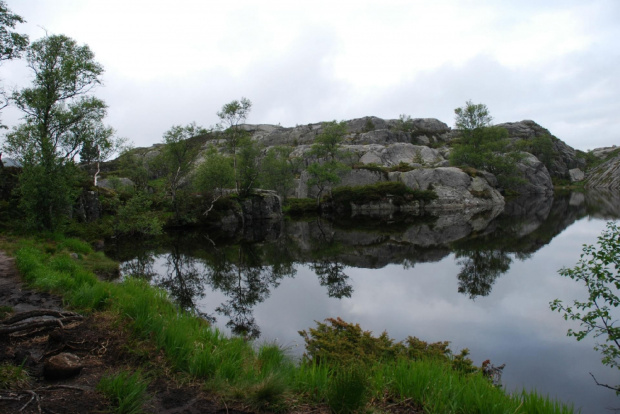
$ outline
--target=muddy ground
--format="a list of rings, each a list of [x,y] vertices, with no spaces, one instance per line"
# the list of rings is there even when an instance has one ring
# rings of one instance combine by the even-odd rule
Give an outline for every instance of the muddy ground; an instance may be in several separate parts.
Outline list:
[[[100,314],[96,314],[77,321],[71,321],[61,325],[30,329],[8,334],[0,334],[0,364],[23,364],[30,375],[30,381],[17,390],[0,390],[0,413],[42,413],[59,414],[108,412],[112,404],[94,389],[103,375],[124,370],[133,371],[145,366],[150,367],[151,382],[148,391],[150,398],[144,407],[144,412],[172,414],[215,413],[249,413],[253,410],[240,406],[236,407],[206,394],[198,384],[193,384],[168,370],[162,356],[145,344],[136,343],[115,320]],[[10,306],[17,313],[39,309],[63,311],[62,301],[56,296],[27,289],[21,281],[11,258],[0,251],[0,306]],[[78,356],[83,367],[78,375],[69,379],[49,380],[44,377],[44,364],[51,356],[66,352]],[[7,320],[11,313],[2,319]]]

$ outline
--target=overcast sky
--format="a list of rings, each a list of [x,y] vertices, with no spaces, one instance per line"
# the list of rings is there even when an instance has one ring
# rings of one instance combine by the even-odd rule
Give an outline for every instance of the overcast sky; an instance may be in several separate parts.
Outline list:
[[[452,126],[455,108],[470,100],[488,105],[495,123],[532,119],[575,148],[585,150],[620,143],[620,2],[616,0],[535,0],[503,1],[463,0],[299,1],[19,0],[6,0],[8,7],[28,21],[16,29],[36,40],[47,34],[63,34],[89,46],[105,69],[104,84],[94,92],[110,106],[107,123],[138,146],[147,146],[160,141],[163,133],[173,125],[195,122],[206,127],[217,124],[216,113],[224,103],[247,96],[254,104],[248,123],[280,124],[286,126],[375,115],[387,119],[406,114],[414,118],[436,118]],[[0,76],[6,89],[28,85],[29,78],[24,64],[10,62],[0,67]],[[8,108],[2,112],[3,122],[10,125],[18,124],[20,114]]]

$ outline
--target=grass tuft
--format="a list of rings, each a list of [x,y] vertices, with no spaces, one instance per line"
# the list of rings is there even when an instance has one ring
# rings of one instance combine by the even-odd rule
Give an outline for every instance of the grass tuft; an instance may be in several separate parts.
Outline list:
[[[143,412],[142,407],[148,400],[148,395],[146,392],[149,382],[145,380],[140,372],[131,373],[124,371],[117,374],[103,376],[97,386],[97,390],[101,391],[112,403],[114,407],[114,412],[118,414],[137,414]]]
[[[327,396],[327,402],[333,414],[348,414],[356,412],[366,405],[369,382],[366,376],[368,372],[363,367],[357,366],[347,366],[345,367],[339,367],[334,373],[329,380]]]
[[[12,390],[25,389],[29,387],[30,382],[30,378],[26,370],[22,366],[18,366],[7,364],[2,364],[0,367],[0,390]]]

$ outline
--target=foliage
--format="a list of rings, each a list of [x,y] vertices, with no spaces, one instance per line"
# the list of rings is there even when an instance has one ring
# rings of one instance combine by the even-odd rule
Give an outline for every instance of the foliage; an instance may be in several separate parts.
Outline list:
[[[367,132],[374,131],[376,127],[372,121],[372,119],[368,117],[367,117],[362,130],[363,132]]]
[[[223,155],[218,152],[216,148],[210,147],[206,153],[204,162],[199,165],[197,169],[194,184],[196,189],[203,193],[222,193],[224,189],[234,186],[234,173],[231,158]]]
[[[551,169],[555,156],[553,141],[552,137],[548,135],[541,136],[538,136],[528,140],[521,140],[516,143],[516,149],[534,154],[548,169]]]
[[[20,58],[22,54],[27,48],[29,40],[27,35],[23,34],[19,34],[10,30],[15,28],[18,23],[25,23],[25,20],[20,16],[13,13],[7,6],[5,1],[0,1],[0,62],[17,58]]]
[[[159,158],[166,181],[166,193],[171,199],[175,215],[175,219],[177,223],[181,222],[182,218],[183,201],[186,199],[182,194],[180,198],[178,194],[183,184],[188,178],[190,174],[192,165],[198,154],[199,148],[190,144],[189,139],[196,136],[206,134],[207,130],[195,123],[191,123],[185,126],[177,125],[172,126],[169,130],[164,133],[163,138],[164,147],[161,151]]]
[[[482,128],[490,126],[493,118],[492,118],[486,105],[484,104],[475,104],[469,99],[464,106],[455,109],[455,124],[456,128],[462,131],[464,137],[469,138],[473,135],[473,132]]]
[[[330,185],[335,185],[339,183],[341,179],[341,175],[348,170],[348,167],[339,161],[332,160],[321,163],[316,162],[309,165],[307,171],[310,177],[307,183],[309,187],[316,186],[318,189],[316,200],[318,204],[323,193]]]
[[[21,205],[26,215],[29,227],[53,229],[67,216],[74,195],[71,179],[73,160],[86,145],[99,145],[110,140],[109,130],[105,129],[101,134],[96,133],[106,113],[106,104],[102,101],[87,94],[99,83],[103,69],[87,46],[79,46],[74,40],[62,35],[46,37],[32,44],[26,54],[27,63],[33,75],[32,86],[13,93],[12,100],[24,114],[24,123],[16,127],[7,135],[4,148],[22,162],[24,172],[19,184],[22,201]],[[44,189],[34,188],[44,185]]]
[[[562,268],[559,273],[585,285],[589,297],[584,301],[574,300],[572,305],[566,305],[561,300],[557,299],[550,303],[551,309],[563,313],[564,318],[580,322],[581,330],[569,329],[568,335],[580,340],[591,334],[596,338],[603,337],[605,342],[596,344],[595,349],[601,352],[604,364],[620,369],[620,327],[616,325],[618,313],[614,310],[620,305],[620,229],[616,222],[608,222],[606,228],[598,238],[597,246],[593,245],[584,245],[583,250],[577,265],[573,268]],[[620,394],[620,384],[611,387]]]
[[[306,346],[305,360],[317,364],[339,365],[362,364],[372,364],[378,361],[385,362],[394,361],[400,358],[416,360],[427,358],[435,359],[452,364],[454,368],[464,372],[472,372],[476,370],[471,360],[467,358],[468,350],[462,350],[459,358],[453,358],[447,342],[428,343],[410,335],[405,341],[395,342],[385,331],[378,337],[374,337],[371,332],[362,330],[358,324],[348,323],[339,318],[328,318],[325,323],[317,322],[317,327],[298,332],[304,339]]]
[[[117,374],[111,374],[103,376],[97,385],[97,390],[101,391],[107,398],[111,400],[114,407],[114,412],[120,414],[137,414],[143,412],[142,407],[148,400],[148,396],[146,392],[149,383],[139,371],[131,374],[125,370]]]
[[[453,146],[450,156],[450,165],[465,167],[469,167],[490,172],[495,175],[502,186],[509,189],[515,188],[523,182],[516,164],[524,157],[520,151],[510,149],[507,129],[490,126],[492,118],[489,114],[488,108],[483,104],[474,104],[469,100],[465,107],[455,109],[456,117],[455,126],[460,129],[462,134],[461,140]]]
[[[145,192],[137,192],[123,204],[120,205],[115,216],[114,229],[116,234],[129,235],[157,235],[161,233],[163,224],[155,211],[151,210],[152,201]]]
[[[250,194],[252,190],[258,186],[259,179],[263,171],[263,162],[262,151],[260,145],[248,138],[240,142],[238,157],[238,173],[237,177],[238,187],[238,191],[241,196],[246,196]]]
[[[342,142],[347,132],[347,126],[346,121],[337,122],[336,120],[324,123],[322,127],[322,131],[315,139],[314,143],[311,148],[309,155],[318,159],[323,159],[328,161],[339,160],[345,155],[341,149]]]
[[[288,198],[283,206],[283,211],[291,215],[301,215],[309,213],[317,213],[317,206],[315,200],[308,198]]]
[[[401,114],[394,127],[395,130],[403,132],[412,132],[414,129],[414,125],[411,116],[405,114]]]
[[[331,186],[338,184],[340,182],[342,174],[350,168],[340,161],[346,155],[341,149],[342,142],[347,132],[347,126],[345,121],[338,122],[332,121],[324,124],[322,132],[317,136],[308,155],[316,160],[308,166],[307,171],[309,175],[308,186],[311,187],[316,186],[318,189],[316,199],[318,206],[323,192]]]
[[[262,169],[260,178],[261,188],[275,190],[285,201],[288,193],[295,187],[294,174],[297,165],[291,158],[292,147],[277,146],[269,149],[266,154],[262,162]]]
[[[58,229],[67,223],[72,204],[79,191],[76,187],[76,167],[72,164],[55,164],[46,166],[39,164],[25,165],[22,172],[19,176],[19,184],[16,190],[19,197],[19,209],[24,215],[23,225],[27,228],[33,230]]]
[[[219,127],[224,130],[224,137],[226,148],[233,158],[233,164],[235,187],[236,191],[239,192],[239,180],[238,173],[237,156],[240,146],[249,139],[247,132],[243,130],[239,127],[248,117],[252,107],[252,102],[248,99],[242,96],[241,100],[234,100],[224,105],[217,115],[220,119]]]
[[[14,32],[13,30],[18,23],[24,23],[25,21],[22,17],[14,13],[9,9],[4,1],[0,1],[0,64],[5,61],[20,58],[27,48],[29,40],[27,35]],[[8,101],[3,88],[0,88],[0,110],[8,106]],[[0,124],[0,128],[6,128],[6,126]]]

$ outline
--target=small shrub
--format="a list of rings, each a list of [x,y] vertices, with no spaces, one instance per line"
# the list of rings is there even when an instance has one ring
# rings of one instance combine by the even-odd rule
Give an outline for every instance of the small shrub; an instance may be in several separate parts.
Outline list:
[[[249,400],[254,407],[260,410],[276,409],[284,402],[284,394],[288,387],[286,380],[282,377],[277,375],[268,375],[250,389],[249,394]]]
[[[300,215],[312,213],[317,213],[317,205],[315,199],[305,198],[288,198],[283,208],[283,211],[291,215]]]
[[[390,172],[407,172],[415,169],[417,168],[408,163],[403,161],[401,161],[398,165],[388,168],[389,173]]]
[[[371,119],[371,118],[366,117],[366,121],[362,130],[364,132],[369,132],[375,130],[375,126]]]

